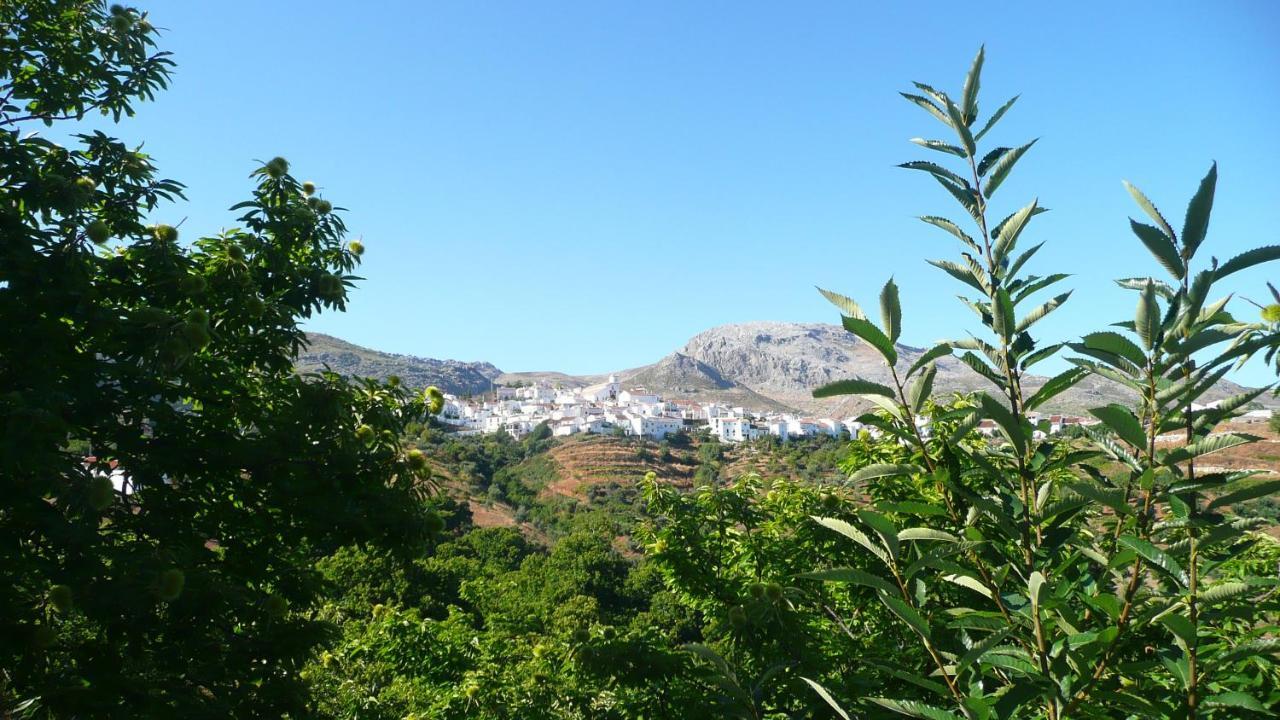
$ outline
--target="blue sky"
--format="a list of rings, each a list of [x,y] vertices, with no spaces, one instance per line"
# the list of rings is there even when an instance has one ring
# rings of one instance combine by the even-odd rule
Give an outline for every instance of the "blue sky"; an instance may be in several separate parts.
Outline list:
[[[1041,138],[996,197],[998,208],[1011,210],[1035,197],[1054,211],[1036,219],[1029,239],[1048,241],[1034,269],[1069,271],[1076,296],[1041,325],[1044,338],[1067,339],[1132,315],[1133,299],[1109,281],[1157,268],[1126,227],[1136,210],[1119,181],[1131,179],[1180,224],[1186,201],[1213,159],[1220,163],[1218,199],[1205,250],[1225,258],[1254,245],[1280,242],[1273,215],[1280,206],[1280,4],[1269,2],[996,3],[510,2],[144,2],[179,65],[171,89],[114,132],[145,143],[165,174],[189,184],[189,202],[165,211],[166,222],[185,219],[184,237],[215,232],[234,221],[225,209],[245,196],[254,162],[283,154],[301,179],[314,179],[369,248],[349,313],[319,317],[308,327],[386,351],[492,362],[504,369],[601,372],[653,362],[711,325],[755,320],[836,321],[838,315],[812,289],[817,283],[871,304],[891,274],[903,289],[906,343],[923,345],[973,327],[972,315],[954,299],[959,285],[923,261],[956,254],[948,236],[913,219],[922,214],[958,215],[959,209],[928,177],[893,167],[926,154],[906,140],[938,134],[941,125],[896,96],[915,79],[957,92],[978,44],[988,46],[982,94],[987,112],[1019,91],[1023,97],[991,138],[1003,145]],[[1240,291],[1261,301],[1273,270],[1237,275]],[[1266,382],[1265,369],[1252,368],[1238,380]]]

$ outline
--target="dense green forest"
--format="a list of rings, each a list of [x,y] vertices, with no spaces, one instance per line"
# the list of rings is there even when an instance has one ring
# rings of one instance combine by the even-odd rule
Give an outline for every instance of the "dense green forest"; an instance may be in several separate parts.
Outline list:
[[[882,354],[894,386],[853,378],[815,389],[816,396],[860,395],[871,431],[849,437],[725,446],[695,432],[662,443],[603,437],[585,450],[628,458],[625,472],[565,490],[559,452],[584,450],[540,430],[518,441],[503,435],[459,437],[434,421],[444,402],[440,390],[294,369],[308,318],[345,309],[365,245],[348,240],[339,209],[281,157],[252,168],[245,201],[231,208],[237,229],[193,239],[163,221],[185,190],[142,153],[83,121],[123,121],[162,91],[176,69],[146,13],[93,0],[20,0],[0,5],[0,493],[0,718],[881,718],[1223,718],[1264,716],[1280,705],[1279,544],[1262,531],[1274,526],[1275,476],[1213,467],[1210,457],[1258,439],[1226,424],[1270,386],[1203,408],[1195,401],[1244,358],[1276,363],[1280,306],[1229,308],[1235,272],[1280,258],[1280,246],[1260,247],[1221,261],[1204,253],[1217,178],[1214,166],[1193,193],[1180,231],[1134,186],[1138,219],[1128,224],[1156,262],[1119,282],[1134,292],[1135,307],[1107,308],[1109,327],[1069,342],[1043,342],[1030,331],[1071,294],[1036,299],[1067,276],[1027,274],[1038,247],[1027,242],[1038,201],[991,215],[992,197],[1035,142],[979,149],[1014,100],[980,114],[981,50],[955,97],[919,82],[905,95],[950,139],[914,141],[936,160],[904,163],[941,184],[966,221],[921,217],[959,244],[955,259],[929,261],[961,284],[976,321],[908,366],[896,357],[905,319],[892,279],[879,291],[877,320],[849,296],[824,290],[846,329]],[[1090,374],[1127,386],[1139,401],[1092,409],[1099,423],[1071,436],[1047,435],[1029,413]],[[935,360],[954,354],[989,381],[989,391],[943,398],[932,393]],[[1060,353],[1070,366],[1032,393],[1022,389],[1029,368]]]

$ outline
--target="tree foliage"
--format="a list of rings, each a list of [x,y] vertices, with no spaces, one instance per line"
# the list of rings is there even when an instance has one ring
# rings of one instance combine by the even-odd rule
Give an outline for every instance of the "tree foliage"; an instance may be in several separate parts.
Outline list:
[[[1240,269],[1280,257],[1271,247],[1251,250],[1223,263],[1201,260],[1218,176],[1214,165],[1193,195],[1180,233],[1136,186],[1126,185],[1149,223],[1130,220],[1131,229],[1162,269],[1160,275],[1118,281],[1138,295],[1135,313],[1074,343],[1045,345],[1031,334],[1034,325],[1069,299],[1069,290],[1043,300],[1034,299],[1067,276],[1023,272],[1040,245],[1026,247],[1033,219],[1045,210],[1035,198],[995,222],[990,200],[1033,143],[981,151],[978,144],[1013,101],[980,125],[977,90],[985,53],[978,51],[960,100],[920,83],[908,100],[926,109],[956,141],[915,140],[919,146],[958,158],[958,171],[927,161],[902,165],[931,175],[964,209],[966,224],[938,217],[921,218],[962,242],[959,260],[930,261],[974,292],[961,300],[978,316],[983,331],[938,347],[933,358],[953,352],[993,386],[970,409],[921,415],[931,385],[929,362],[900,371],[892,343],[901,322],[896,288],[890,280],[881,294],[882,324],[877,328],[848,297],[837,296],[847,329],[880,351],[893,374],[894,388],[871,388],[863,381],[844,381],[814,394],[858,392],[882,409],[872,421],[902,449],[890,464],[863,466],[851,476],[873,488],[891,478],[914,478],[915,495],[859,511],[857,523],[822,517],[815,522],[847,538],[851,554],[876,559],[875,575],[832,576],[831,581],[866,584],[912,635],[929,660],[913,678],[924,694],[878,694],[861,699],[862,708],[924,718],[1230,717],[1276,705],[1280,692],[1274,657],[1275,571],[1249,575],[1232,564],[1256,543],[1252,522],[1223,513],[1232,503],[1275,490],[1275,482],[1252,480],[1253,473],[1208,469],[1212,453],[1257,439],[1217,429],[1268,388],[1250,391],[1204,408],[1198,402],[1235,362],[1271,342],[1258,325],[1237,322],[1227,309],[1231,296],[1214,298],[1222,281]],[[1090,374],[1128,387],[1138,398],[1136,407],[1110,405],[1090,410],[1097,421],[1085,445],[1045,434],[1032,412]],[[1029,367],[1065,350],[1073,367],[1051,378],[1034,393],[1023,390]],[[994,424],[995,441],[972,444],[963,431],[984,420]],[[923,425],[959,419],[961,432],[922,434]]]
[[[103,133],[72,124],[69,145],[61,145],[33,130],[99,112],[117,120],[166,84],[171,62],[152,47],[157,32],[138,10],[85,1],[35,0],[0,4],[0,324],[0,419],[0,495],[0,712],[43,717],[258,717],[302,712],[308,697],[296,671],[326,630],[309,612],[319,587],[313,561],[351,542],[385,540],[392,546],[425,532],[423,459],[398,447],[404,423],[425,417],[429,403],[402,388],[293,371],[294,356],[306,339],[298,323],[318,312],[343,309],[360,249],[346,245],[341,217],[277,157],[254,171],[248,200],[236,206],[239,228],[184,244],[174,226],[149,223],[183,192],[181,183],[159,177],[149,156]]]
[[[317,709],[322,716],[340,718],[569,718],[716,717],[713,705],[701,696],[701,674],[677,641],[682,633],[694,632],[690,614],[662,592],[649,565],[623,557],[614,546],[614,528],[595,518],[579,518],[551,549],[534,545],[513,528],[476,528],[464,522],[414,559],[372,554],[360,548],[346,548],[321,564],[333,588],[332,600],[320,609],[320,615],[342,630],[339,642],[313,659],[304,671],[319,697]]]
[[[547,425],[518,442],[504,435],[459,439],[431,421],[444,405],[441,392],[293,370],[307,318],[344,309],[364,245],[346,242],[342,213],[277,157],[256,167],[233,229],[187,242],[164,218],[185,187],[158,175],[150,157],[87,122],[124,119],[166,85],[173,66],[146,14],[92,0],[21,0],[0,4],[0,442],[0,714],[6,717],[683,718],[883,717],[964,718],[1242,717],[1278,706],[1276,543],[1235,509],[1275,493],[1277,481],[1211,467],[1216,453],[1257,440],[1221,427],[1269,388],[1207,404],[1200,401],[1232,367],[1256,355],[1271,363],[1280,355],[1280,292],[1255,323],[1234,316],[1226,283],[1236,272],[1280,258],[1274,245],[1205,260],[1218,169],[1210,168],[1177,228],[1137,186],[1125,184],[1140,211],[1129,227],[1159,271],[1118,281],[1136,294],[1133,312],[1075,342],[1044,342],[1031,333],[1070,297],[1063,273],[1030,274],[1038,199],[1001,205],[1035,140],[987,148],[987,139],[1018,98],[981,113],[981,49],[956,99],[921,82],[903,96],[942,125],[948,138],[912,140],[933,155],[901,166],[931,176],[960,206],[963,219],[920,218],[961,244],[958,256],[929,262],[962,284],[976,328],[909,361],[898,353],[906,322],[895,281],[885,282],[870,316],[853,298],[823,289],[848,330],[884,357],[890,380],[844,379],[815,390],[815,396],[860,395],[871,407],[853,438],[724,446],[705,437],[629,447],[646,462],[696,444],[692,490],[648,476],[642,483],[597,483],[580,503],[544,492],[559,477]],[[1084,436],[1049,435],[1038,411],[1090,375],[1128,387],[1137,403],[1096,407]],[[947,398],[935,392],[936,363],[954,356],[991,385],[985,392]],[[477,527],[480,499],[518,504],[509,527]],[[726,476],[742,456],[792,479]],[[1033,367],[1058,355],[1070,368],[1043,382],[1029,380]],[[432,468],[445,468],[455,497],[433,492]],[[817,484],[837,464],[850,478],[840,487]]]

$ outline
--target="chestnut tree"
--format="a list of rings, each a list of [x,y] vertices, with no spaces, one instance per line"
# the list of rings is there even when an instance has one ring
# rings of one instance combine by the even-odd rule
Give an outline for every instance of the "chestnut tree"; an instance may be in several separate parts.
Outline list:
[[[0,428],[0,715],[20,717],[260,717],[307,714],[308,690],[296,673],[327,631],[310,613],[318,586],[314,561],[342,545],[375,542],[394,548],[438,526],[416,501],[429,480],[425,457],[398,445],[404,425],[439,410],[439,393],[415,396],[402,387],[294,371],[295,354],[307,343],[300,323],[322,311],[343,311],[363,246],[346,242],[343,220],[312,183],[295,180],[285,159],[275,158],[254,170],[248,200],[234,207],[238,228],[190,241],[162,219],[184,186],[159,176],[149,155],[91,127],[121,120],[167,85],[173,65],[146,13],[93,0],[16,0],[0,7]]]

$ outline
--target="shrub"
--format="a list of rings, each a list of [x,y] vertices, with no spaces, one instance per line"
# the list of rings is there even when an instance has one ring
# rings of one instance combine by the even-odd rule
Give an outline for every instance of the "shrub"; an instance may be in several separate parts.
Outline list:
[[[421,535],[423,472],[409,464],[394,438],[427,413],[420,399],[374,382],[350,382],[334,374],[296,374],[293,360],[307,340],[300,323],[322,311],[342,310],[357,258],[347,248],[340,214],[315,215],[282,158],[259,167],[235,229],[203,239],[166,225],[146,225],[184,190],[179,182],[159,178],[149,156],[98,131],[69,135],[67,148],[33,130],[97,112],[118,120],[166,85],[172,62],[154,47],[156,31],[144,13],[91,0],[19,0],[0,6],[0,328],[0,496],[0,715],[51,717],[256,717],[307,714],[307,688],[296,669],[326,631],[310,614],[321,582],[313,563],[340,546],[363,541],[397,546]]]
[[[913,141],[960,166],[957,171],[928,160],[901,166],[928,174],[959,202],[971,224],[924,216],[963,245],[959,259],[929,261],[966,286],[965,304],[981,319],[980,332],[912,354],[897,345],[903,322],[897,288],[891,279],[880,293],[880,323],[873,323],[852,298],[822,291],[842,311],[844,328],[878,350],[891,372],[892,387],[854,377],[816,390],[814,396],[859,395],[881,408],[867,417],[896,448],[892,456],[857,468],[854,482],[897,486],[899,497],[856,512],[856,521],[824,516],[816,521],[857,546],[856,558],[875,558],[875,571],[829,569],[825,579],[869,587],[926,654],[927,670],[903,669],[913,691],[868,698],[866,708],[926,718],[1047,717],[1234,717],[1242,710],[1261,711],[1280,702],[1280,685],[1274,662],[1274,568],[1255,575],[1256,563],[1231,563],[1256,544],[1255,522],[1226,514],[1230,504],[1275,491],[1280,482],[1252,480],[1253,473],[1203,470],[1207,455],[1257,439],[1215,429],[1268,389],[1249,390],[1203,410],[1196,402],[1241,358],[1276,347],[1268,326],[1240,322],[1227,310],[1231,294],[1216,300],[1211,293],[1235,272],[1280,257],[1280,247],[1257,248],[1218,263],[1203,254],[1218,172],[1213,166],[1192,196],[1181,232],[1132,184],[1127,188],[1150,223],[1130,220],[1132,231],[1159,263],[1162,277],[1134,277],[1117,281],[1137,294],[1136,312],[1076,342],[1044,344],[1030,334],[1038,322],[1069,299],[1066,291],[1041,302],[1032,298],[1067,276],[1024,272],[1040,245],[1027,246],[1028,228],[1043,209],[1035,199],[996,222],[989,203],[1034,142],[981,152],[978,146],[1015,101],[1010,100],[979,123],[980,50],[958,98],[921,84],[904,96],[940,122],[956,139]],[[1087,442],[1037,434],[1031,413],[1091,374],[1118,383],[1137,397],[1134,408],[1113,404],[1089,410],[1100,424],[1087,430]],[[970,407],[944,412],[928,409],[937,360],[953,354],[991,384]],[[1032,381],[1030,369],[1066,348],[1071,368],[1043,382]],[[975,444],[970,433],[980,420],[994,421],[998,436]],[[1184,437],[1181,445],[1159,446],[1154,438],[1170,432]],[[952,428],[924,436],[920,418]]]

